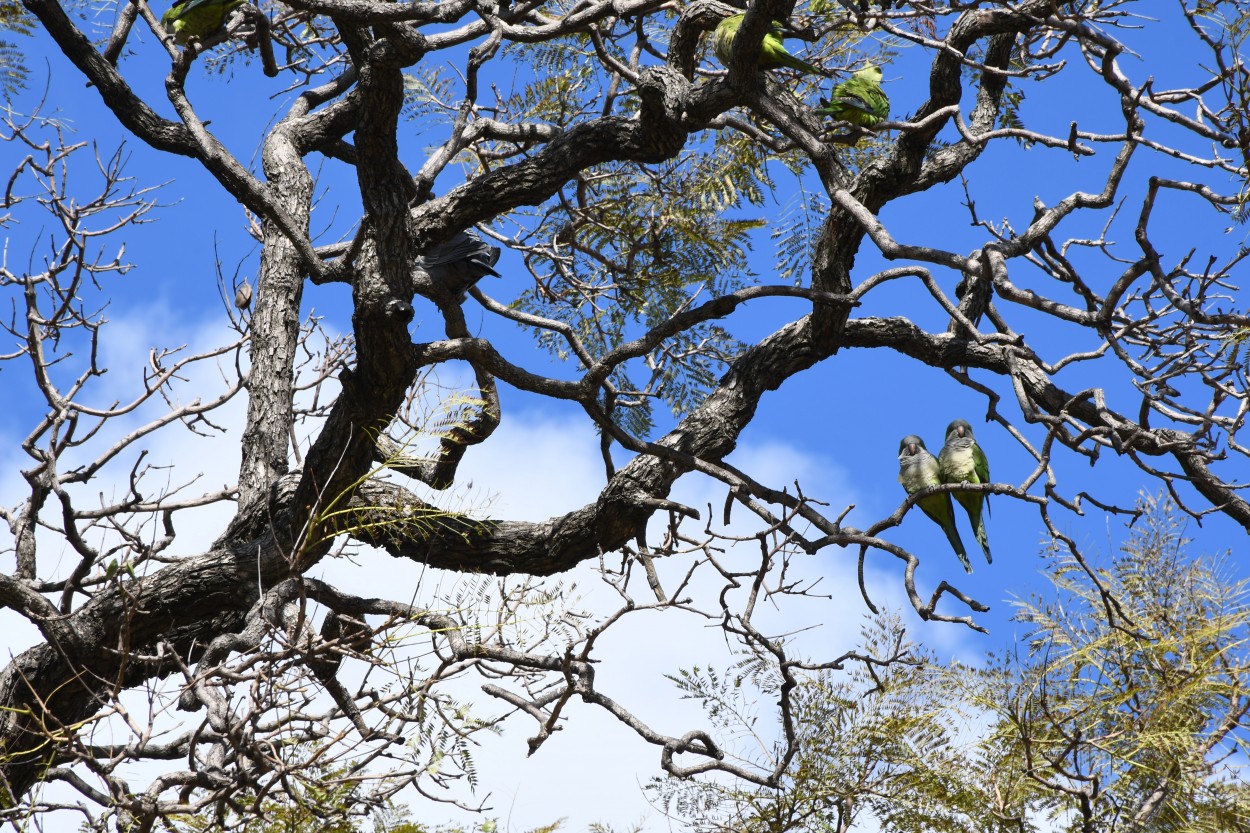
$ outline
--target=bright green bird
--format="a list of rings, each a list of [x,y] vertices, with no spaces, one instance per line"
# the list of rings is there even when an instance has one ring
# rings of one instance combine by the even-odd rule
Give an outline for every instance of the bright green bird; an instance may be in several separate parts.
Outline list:
[[[898,456],[900,465],[898,479],[909,495],[941,483],[938,460],[927,450],[922,439],[914,435],[907,435],[900,443]],[[918,500],[917,504],[926,515],[941,527],[951,545],[967,572],[971,573],[972,569],[964,546],[957,531],[950,492],[938,492]]]
[[[869,66],[854,73],[852,77],[836,86],[831,99],[815,110],[816,113],[863,127],[872,127],[888,118],[890,105],[888,97],[882,88],[883,71],[878,66]]]
[[[970,484],[991,483],[988,460],[973,436],[972,427],[965,419],[955,419],[947,427],[945,444],[939,455],[939,475],[943,483]],[[966,511],[979,543],[988,563],[993,563],[982,513],[983,507],[988,512],[987,494],[980,492],[964,492],[956,490],[953,495]]]
[[[783,45],[782,22],[773,20],[762,41],[757,66],[763,70],[786,66],[809,74],[826,75],[824,71],[790,54]],[[728,64],[738,30],[745,16],[745,12],[721,20],[714,33],[714,51],[721,63]]]
[[[163,26],[167,33],[173,36],[176,43],[185,44],[193,38],[203,39],[216,32],[223,26],[232,11],[244,4],[245,0],[181,0],[164,13],[161,20]]]

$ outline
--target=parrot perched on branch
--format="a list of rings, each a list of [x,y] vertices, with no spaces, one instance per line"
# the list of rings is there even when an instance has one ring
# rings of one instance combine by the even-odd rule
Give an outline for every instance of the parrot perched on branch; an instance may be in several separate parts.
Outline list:
[[[413,266],[429,275],[432,281],[439,284],[462,299],[467,290],[485,275],[500,276],[493,267],[501,255],[501,248],[486,244],[475,230],[470,229],[457,233],[449,240],[430,249],[427,254],[416,259]]]
[[[759,69],[769,69],[786,66],[808,74],[827,75],[823,70],[792,55],[785,48],[783,42],[783,23],[773,20],[770,24],[770,30],[764,35],[761,45],[757,65]],[[745,12],[725,18],[721,21],[714,32],[714,51],[718,59],[724,64],[728,64],[738,30],[745,16]]]
[[[216,32],[224,25],[231,12],[244,4],[245,0],[180,0],[164,13],[161,22],[166,32],[172,35],[176,44],[185,44],[193,38],[203,39]]]
[[[870,66],[854,73],[852,77],[836,86],[830,100],[814,111],[818,114],[863,127],[872,127],[888,118],[890,105],[888,97],[881,86],[884,72],[877,66]]]
[[[900,465],[898,479],[909,495],[940,484],[938,460],[926,448],[922,439],[914,435],[907,435],[900,443],[898,456]],[[916,504],[931,519],[941,527],[953,549],[968,573],[973,572],[965,549],[957,530],[949,492],[938,492],[919,499]]]
[[[971,425],[965,420],[956,418],[947,428],[945,444],[939,455],[939,472],[942,483],[969,484],[991,483],[987,458],[973,437]],[[992,560],[982,510],[988,511],[987,495],[982,492],[971,492],[955,491],[954,496],[966,511],[979,544],[989,564]]]
[[[244,280],[238,287],[234,300],[235,307],[241,311],[249,308],[252,302],[253,292],[251,285],[248,281]]]

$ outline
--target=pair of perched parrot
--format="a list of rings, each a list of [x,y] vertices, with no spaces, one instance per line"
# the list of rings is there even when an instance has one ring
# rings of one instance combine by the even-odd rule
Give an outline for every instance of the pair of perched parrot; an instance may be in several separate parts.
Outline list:
[[[215,33],[223,27],[231,12],[244,4],[245,0],[178,0],[161,18],[162,27],[179,44],[187,44],[192,38],[203,39]]]
[[[888,118],[890,105],[888,97],[882,88],[883,72],[878,66],[868,66],[835,87],[831,98],[814,111],[818,114],[863,127],[872,127]],[[825,71],[790,54],[783,44],[783,23],[773,20],[762,41],[757,66],[761,69],[789,67],[808,74],[827,75]],[[721,63],[728,63],[737,34],[745,15],[741,13],[723,19],[714,32],[714,51]]]
[[[990,483],[988,460],[973,436],[972,427],[966,420],[956,419],[947,426],[945,444],[936,459],[926,448],[922,439],[915,435],[909,435],[901,440],[898,455],[900,466],[898,478],[908,495],[945,483],[970,485]],[[927,516],[940,526],[967,572],[972,570],[966,551],[957,531],[950,492],[943,491],[918,499],[917,504]],[[966,512],[980,546],[989,564],[992,560],[983,514],[988,508],[986,493],[955,490],[953,495]]]

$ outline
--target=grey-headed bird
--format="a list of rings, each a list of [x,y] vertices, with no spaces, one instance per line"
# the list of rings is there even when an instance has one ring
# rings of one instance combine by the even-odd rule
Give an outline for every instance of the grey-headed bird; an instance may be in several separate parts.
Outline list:
[[[943,483],[964,484],[982,484],[991,482],[988,461],[984,453],[973,437],[972,426],[964,419],[955,419],[947,427],[945,444],[939,455],[939,474]],[[955,490],[954,497],[965,510],[988,563],[992,563],[992,559],[982,509],[988,514],[987,494],[980,492],[967,492]]]
[[[241,311],[249,308],[251,304],[253,292],[250,282],[244,281],[238,287],[234,300],[235,307]]]
[[[900,442],[898,458],[900,465],[898,480],[909,495],[941,483],[938,460],[926,448],[922,439],[915,435],[908,435]],[[949,492],[938,492],[919,499],[916,504],[931,519],[940,526],[968,574],[973,570],[957,530]]]

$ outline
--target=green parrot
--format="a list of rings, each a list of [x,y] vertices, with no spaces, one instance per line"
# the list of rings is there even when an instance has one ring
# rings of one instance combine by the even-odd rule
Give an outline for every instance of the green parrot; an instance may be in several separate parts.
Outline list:
[[[914,435],[907,435],[900,443],[898,456],[900,464],[898,479],[909,495],[941,483],[938,460],[926,448],[922,439]],[[926,515],[941,527],[967,573],[971,573],[972,569],[964,546],[957,531],[954,514],[949,492],[939,492],[920,499],[916,503]]]
[[[966,420],[956,419],[947,426],[945,444],[939,455],[939,474],[943,483],[982,484],[991,482],[987,458],[973,436],[972,427]],[[967,492],[955,491],[954,496],[966,511],[979,543],[988,563],[992,563],[992,559],[982,512],[983,507],[988,512],[987,494],[980,492]]]
[[[160,18],[165,31],[172,36],[177,44],[185,44],[193,38],[203,39],[216,32],[224,25],[230,13],[243,4],[246,0],[179,0]]]
[[[831,100],[816,109],[815,113],[863,127],[872,127],[888,118],[890,105],[888,97],[882,88],[883,71],[878,66],[868,66],[834,88]]]
[[[826,75],[824,71],[790,54],[784,47],[782,29],[783,23],[773,20],[762,41],[757,66],[764,70],[785,66],[809,74]],[[714,35],[714,51],[718,59],[724,64],[728,64],[738,30],[745,16],[745,12],[723,19],[716,28]]]

